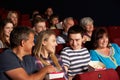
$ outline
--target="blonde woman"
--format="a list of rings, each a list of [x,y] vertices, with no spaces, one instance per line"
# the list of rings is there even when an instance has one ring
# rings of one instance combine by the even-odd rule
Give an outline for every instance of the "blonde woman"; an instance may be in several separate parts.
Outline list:
[[[35,43],[37,43],[34,48],[33,51],[33,53],[36,57],[36,63],[38,63],[39,68],[42,68],[48,65],[53,65],[56,69],[58,72],[64,71],[64,70],[61,65],[62,65],[62,62],[60,57],[59,56],[55,56],[55,50],[57,45],[56,41],[56,37],[54,32],[50,30],[48,30],[40,32],[40,34],[38,34],[37,42]],[[64,78],[67,80],[66,75]]]

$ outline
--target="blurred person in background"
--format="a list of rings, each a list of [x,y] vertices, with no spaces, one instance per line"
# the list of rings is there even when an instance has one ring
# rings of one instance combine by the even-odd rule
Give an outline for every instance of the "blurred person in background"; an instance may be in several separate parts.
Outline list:
[[[39,18],[34,19],[33,24],[33,30],[34,30],[36,34],[35,35],[35,42],[36,44],[36,40],[38,35],[41,31],[43,31],[47,29],[46,24],[46,20],[42,18],[41,18],[37,17]]]
[[[45,18],[48,22],[51,16],[52,14],[53,16],[53,8],[52,7],[48,7],[45,12],[44,18]]]
[[[10,46],[10,39],[9,41],[11,31],[12,31],[14,26],[13,22],[9,19],[6,19],[2,21],[0,28],[0,48],[9,48]]]
[[[15,11],[9,11],[7,17],[9,19],[11,19],[14,25],[15,28],[18,24],[18,13]]]
[[[67,38],[69,28],[73,26],[75,24],[73,18],[72,17],[68,17],[64,19],[62,24],[63,30],[61,34],[61,36],[60,34],[57,38],[57,43],[59,44],[63,44],[68,42],[68,36]]]
[[[85,29],[85,33],[83,37],[84,41],[83,43],[84,43],[91,40],[92,33],[94,29],[94,22],[92,18],[90,17],[85,17],[81,18],[80,22],[80,26],[83,27],[84,31]]]

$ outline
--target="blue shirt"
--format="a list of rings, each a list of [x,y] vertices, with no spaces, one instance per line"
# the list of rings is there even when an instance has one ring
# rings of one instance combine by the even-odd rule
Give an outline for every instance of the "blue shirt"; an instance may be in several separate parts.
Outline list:
[[[90,50],[91,60],[94,61],[99,61],[103,63],[106,67],[107,69],[111,68],[116,69],[119,65],[120,67],[120,47],[116,44],[111,44],[111,52],[110,50],[111,54],[108,56],[106,56],[101,54],[95,50]]]
[[[7,50],[2,53],[0,53],[0,80],[11,80],[5,73],[5,72],[13,69],[20,68],[21,67],[22,68],[29,74],[36,73],[34,72],[38,71],[38,68],[35,62],[35,58],[31,56],[27,55],[29,56],[24,56],[22,61],[14,54],[16,53],[12,53],[14,52],[10,49]]]

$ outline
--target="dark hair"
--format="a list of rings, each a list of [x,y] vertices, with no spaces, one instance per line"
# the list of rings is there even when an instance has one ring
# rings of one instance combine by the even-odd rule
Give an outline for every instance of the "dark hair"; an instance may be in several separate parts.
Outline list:
[[[16,26],[18,27],[14,28],[10,35],[10,42],[11,48],[13,48],[18,47],[21,43],[22,40],[28,40],[29,34],[32,33],[34,34],[34,31],[30,28],[23,26],[25,27],[21,26]]]
[[[92,34],[91,41],[92,48],[94,49],[98,48],[98,40],[102,38],[105,33],[107,37],[108,35],[108,39],[109,38],[107,30],[104,28],[96,28],[93,32]],[[110,47],[109,44],[108,42],[108,47]]]
[[[59,19],[59,16],[56,14],[54,14],[50,16],[50,21],[52,21],[52,19],[57,18]]]
[[[32,26],[36,26],[35,25],[40,22],[45,22],[47,21],[43,18],[38,17],[36,18],[32,21]]]
[[[78,25],[73,25],[75,26],[70,27],[68,31],[68,38],[70,34],[75,34],[80,33],[82,36],[83,38],[84,31],[82,27]]]
[[[4,45],[8,46],[9,48],[10,45],[6,39],[5,36],[4,29],[7,23],[10,23],[14,25],[12,21],[9,19],[5,19],[1,22],[0,29],[0,39]]]

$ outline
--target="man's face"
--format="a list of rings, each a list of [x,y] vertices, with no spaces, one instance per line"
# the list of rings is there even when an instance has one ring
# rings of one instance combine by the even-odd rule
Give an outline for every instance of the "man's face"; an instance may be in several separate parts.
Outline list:
[[[40,22],[35,25],[35,29],[36,33],[40,33],[41,31],[46,30],[46,23],[44,22]]]
[[[31,54],[32,50],[32,48],[34,45],[34,34],[32,33],[30,33],[28,38],[29,39],[25,41],[24,39],[23,43],[24,41],[24,52],[28,53],[26,54]]]
[[[82,45],[82,37],[80,33],[76,33],[78,34],[70,34],[69,37],[69,43],[71,47],[73,50],[77,50],[81,49]]]

